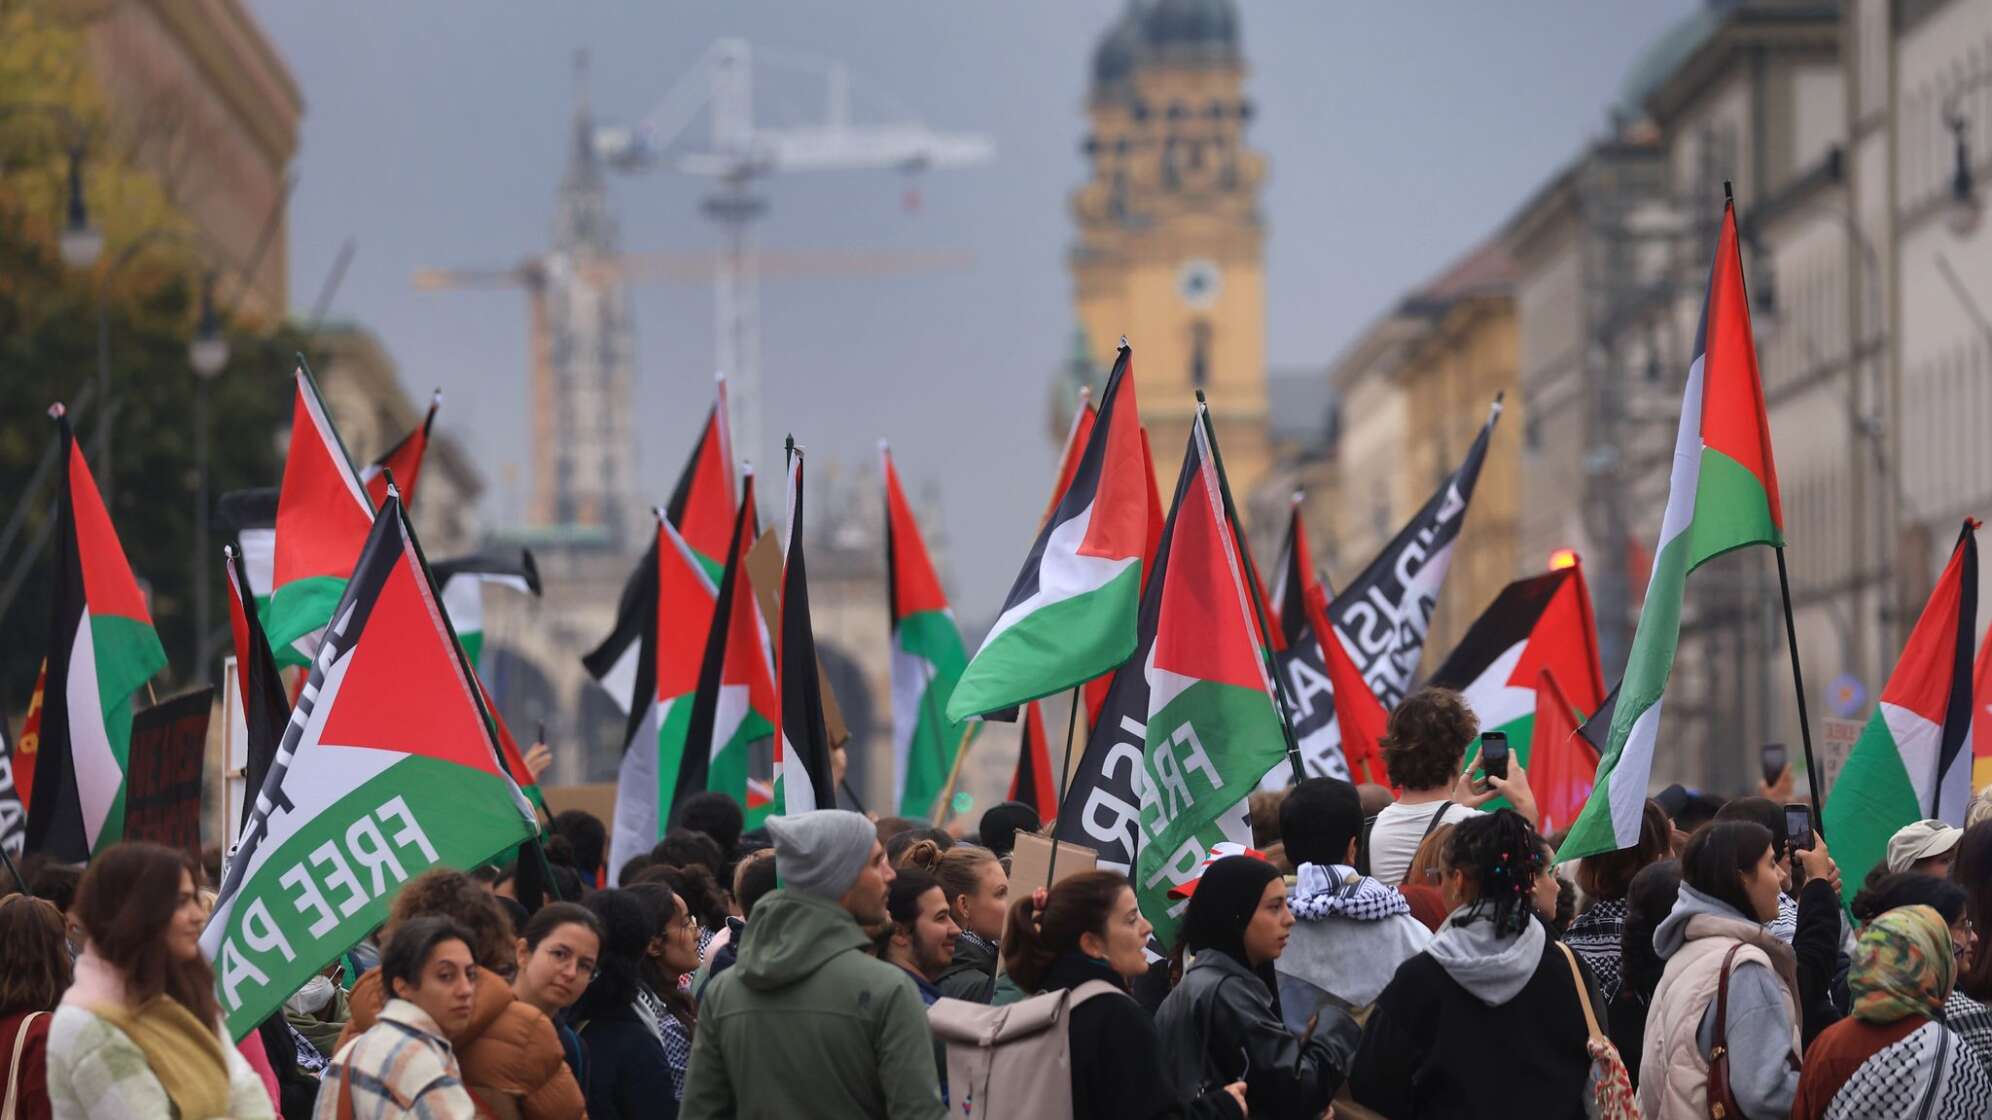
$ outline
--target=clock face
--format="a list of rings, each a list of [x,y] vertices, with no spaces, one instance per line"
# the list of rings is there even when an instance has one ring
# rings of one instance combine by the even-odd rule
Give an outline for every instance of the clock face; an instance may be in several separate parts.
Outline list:
[[[1199,258],[1186,261],[1178,268],[1177,281],[1179,295],[1188,306],[1197,309],[1204,309],[1214,305],[1221,288],[1221,272],[1215,263],[1206,259]]]

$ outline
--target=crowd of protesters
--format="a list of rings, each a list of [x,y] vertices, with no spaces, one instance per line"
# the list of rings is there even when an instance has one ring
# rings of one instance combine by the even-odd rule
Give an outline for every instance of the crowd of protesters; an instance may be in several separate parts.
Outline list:
[[[1488,778],[1467,762],[1477,721],[1458,695],[1428,688],[1398,705],[1382,747],[1393,790],[1319,777],[1253,798],[1251,847],[1223,844],[1171,897],[1181,902],[1174,944],[1159,944],[1127,877],[1088,869],[1034,889],[1011,888],[1011,845],[1040,822],[1027,805],[996,805],[967,833],[832,809],[772,819],[749,831],[737,804],[716,794],[688,799],[659,843],[606,881],[603,823],[569,810],[507,867],[429,870],[403,885],[378,933],[327,965],[238,1043],[225,1029],[199,936],[213,905],[214,870],[180,852],[137,842],[112,846],[82,870],[28,861],[0,913],[0,1116],[127,1120],[736,1117],[1150,1117],[1992,1117],[1992,948],[1975,932],[1992,922],[1992,804],[1982,795],[1965,830],[1930,820],[1904,827],[1857,891],[1844,889],[1824,837],[1786,835],[1788,778],[1731,801],[1675,788],[1646,803],[1633,846],[1558,865],[1522,765]]]

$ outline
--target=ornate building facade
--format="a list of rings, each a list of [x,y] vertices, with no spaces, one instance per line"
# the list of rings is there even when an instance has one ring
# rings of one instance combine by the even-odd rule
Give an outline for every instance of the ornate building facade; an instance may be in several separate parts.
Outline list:
[[[1074,361],[1061,382],[1054,437],[1062,440],[1077,384],[1102,381],[1122,336],[1134,349],[1142,416],[1149,429],[1162,488],[1167,495],[1194,415],[1196,390],[1205,390],[1234,492],[1247,493],[1266,469],[1264,230],[1260,201],[1267,161],[1243,143],[1253,107],[1244,94],[1239,15],[1233,0],[1156,0],[1131,3],[1105,33],[1094,52],[1084,149],[1091,176],[1070,198],[1077,234],[1069,256],[1080,339]]]

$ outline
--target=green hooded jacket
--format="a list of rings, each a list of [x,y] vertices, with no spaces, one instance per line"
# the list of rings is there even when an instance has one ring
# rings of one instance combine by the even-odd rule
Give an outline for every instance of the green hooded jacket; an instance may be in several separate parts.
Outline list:
[[[934,1062],[933,1039],[917,987],[905,971],[869,956],[870,941],[850,914],[835,902],[782,889],[757,902],[734,967],[712,979],[701,1005],[680,1113],[683,1120],[787,1118],[803,1116],[872,1117],[894,1120],[939,1120],[945,1115]]]

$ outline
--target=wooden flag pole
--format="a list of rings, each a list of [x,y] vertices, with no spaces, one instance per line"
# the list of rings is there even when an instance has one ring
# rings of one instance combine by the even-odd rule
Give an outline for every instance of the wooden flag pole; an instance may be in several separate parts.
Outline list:
[[[1060,768],[1058,801],[1051,832],[1052,845],[1047,867],[1045,884],[1048,888],[1055,883],[1055,868],[1060,843],[1056,837],[1069,787],[1070,765],[1077,713],[1082,703],[1081,692],[1083,685],[1074,685],[1070,695],[1070,705],[1063,761]]]
[[[1821,826],[1824,806],[1819,787],[1818,767],[1815,760],[1809,724],[1809,714],[1796,635],[1790,587],[1784,547],[1775,548],[1786,634],[1797,702],[1803,752],[1805,756],[1809,791],[1814,808],[1813,817],[1815,829],[1823,839],[1825,835]]]
[[[946,782],[938,797],[932,816],[932,824],[937,828],[946,816],[954,795],[967,751],[972,741],[973,729],[971,722],[965,720],[963,730],[954,752],[954,759]]]

